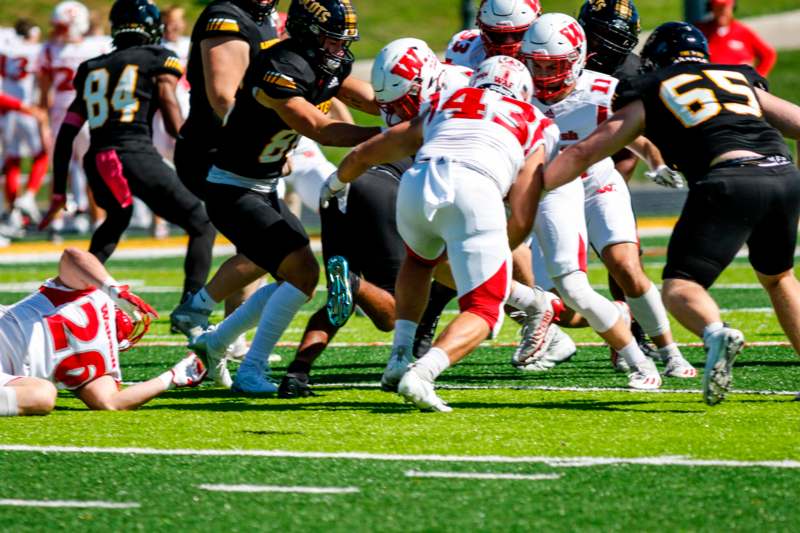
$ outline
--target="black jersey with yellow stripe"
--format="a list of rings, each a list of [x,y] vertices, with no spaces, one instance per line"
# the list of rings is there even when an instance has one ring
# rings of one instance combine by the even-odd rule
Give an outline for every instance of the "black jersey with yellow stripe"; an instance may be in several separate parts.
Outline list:
[[[669,165],[685,174],[691,184],[705,176],[712,161],[723,153],[738,150],[750,151],[764,155],[778,155],[791,157],[780,133],[766,121],[755,88],[766,90],[767,81],[749,66],[712,64],[692,62],[681,62],[647,75],[622,80],[617,87],[613,106],[617,110],[634,101],[641,100],[645,110],[645,134],[660,150],[665,160]]]
[[[201,53],[201,42],[207,39],[217,37],[229,37],[247,42],[249,46],[250,58],[251,63],[261,50],[277,41],[277,33],[270,19],[266,18],[261,24],[257,23],[251,15],[231,0],[214,0],[202,11],[192,31],[190,52],[187,68],[187,80],[191,86],[190,99],[190,113],[186,125],[181,134],[188,137],[199,136],[208,140],[215,138],[221,123],[209,103],[205,87],[204,72]]]
[[[147,45],[121,49],[89,60],[80,65],[73,82],[77,93],[76,100],[89,125],[92,147],[99,148],[134,142],[152,143],[152,117],[159,106],[156,76],[167,73],[180,79],[183,73],[181,63],[175,53],[159,45]]]
[[[232,110],[221,134],[214,163],[217,167],[241,176],[253,179],[269,179],[280,177],[287,154],[296,146],[299,135],[286,124],[275,111],[265,104],[269,99],[282,100],[297,97],[305,99],[325,113],[329,111],[332,98],[336,96],[343,80],[350,74],[351,64],[346,62],[338,71],[331,75],[322,74],[314,69],[307,59],[301,46],[292,39],[287,39],[261,52],[249,68]]]

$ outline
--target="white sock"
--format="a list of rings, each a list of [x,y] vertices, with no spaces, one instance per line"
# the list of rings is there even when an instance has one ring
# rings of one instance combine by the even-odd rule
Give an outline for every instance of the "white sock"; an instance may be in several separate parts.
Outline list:
[[[449,358],[446,352],[439,348],[433,347],[422,357],[414,364],[415,371],[422,377],[427,379],[432,382],[445,370],[450,366]]]
[[[277,282],[262,287],[254,293],[230,315],[223,320],[210,335],[208,341],[211,349],[215,351],[223,351],[243,333],[257,326],[267,303],[278,288]]]
[[[172,370],[165,372],[158,376],[158,379],[161,381],[165,388],[165,390],[170,390],[173,386],[173,378],[174,374]]]
[[[395,328],[393,340],[393,349],[402,346],[406,346],[411,347],[413,344],[418,324],[408,320],[398,319],[395,323]]]
[[[240,369],[247,368],[265,369],[268,365],[268,358],[280,338],[298,311],[308,299],[307,295],[288,282],[284,282],[275,291],[263,309],[253,341]]]
[[[711,335],[724,328],[724,324],[721,322],[714,322],[707,325],[706,326],[703,331],[703,339],[704,341]]]
[[[680,350],[675,342],[667,345],[663,347],[656,349],[661,356],[665,360],[672,357],[677,356],[681,356]]]
[[[17,400],[17,395],[14,387],[0,387],[0,417],[5,416],[15,416],[19,415],[19,412]]]
[[[640,364],[646,362],[646,359],[634,338],[630,343],[621,349],[617,350],[619,354],[623,356],[626,362],[633,368],[638,368]]]
[[[662,335],[670,331],[670,324],[667,313],[658,290],[652,282],[649,288],[641,297],[625,297],[633,316],[638,322],[646,334],[652,338],[658,336]]]
[[[539,287],[532,288],[518,282],[512,281],[509,297],[506,303],[516,309],[524,311],[530,310],[535,311],[543,310],[547,303],[547,299],[545,296],[545,291]]]
[[[203,287],[193,295],[191,303],[192,307],[204,309],[210,311],[212,311],[218,302],[217,302],[210,296],[205,287]]]

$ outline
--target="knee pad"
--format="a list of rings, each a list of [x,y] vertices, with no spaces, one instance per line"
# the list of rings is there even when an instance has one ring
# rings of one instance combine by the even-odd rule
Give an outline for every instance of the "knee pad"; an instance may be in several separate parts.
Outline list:
[[[504,311],[503,307],[509,291],[510,277],[510,270],[508,261],[504,261],[499,270],[490,278],[474,289],[459,298],[459,308],[461,312],[469,312],[483,319],[489,327],[492,338],[497,334],[502,326]]]
[[[585,272],[575,271],[553,280],[564,302],[570,307],[584,316],[589,324],[596,332],[603,333],[612,328],[620,318],[620,312],[613,303],[592,289]]]

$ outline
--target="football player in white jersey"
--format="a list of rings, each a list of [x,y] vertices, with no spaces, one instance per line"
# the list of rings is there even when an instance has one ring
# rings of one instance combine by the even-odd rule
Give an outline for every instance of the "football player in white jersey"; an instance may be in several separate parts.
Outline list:
[[[638,255],[638,238],[627,186],[609,157],[591,167],[583,176],[547,195],[542,201],[535,225],[534,265],[537,283],[549,287],[555,286],[568,305],[583,315],[588,322],[610,345],[613,353],[624,356],[615,358],[615,366],[622,371],[634,370],[628,383],[635,388],[658,388],[661,380],[652,362],[644,357],[628,331],[622,336],[607,334],[618,327],[627,309],[620,309],[591,289],[585,273],[588,245],[592,246],[625,292],[627,304],[645,331],[657,343],[659,356],[666,364],[665,375],[686,378],[696,376],[696,371],[682,356],[672,337],[669,320],[658,290],[642,271]],[[613,77],[584,69],[586,57],[586,39],[582,28],[573,18],[563,14],[552,13],[544,15],[531,25],[524,38],[520,55],[533,75],[535,94],[534,104],[558,124],[561,134],[557,149],[561,150],[587,136],[608,116],[617,80]],[[663,162],[648,140],[641,138],[634,148],[654,167]],[[524,360],[527,354],[519,353],[517,359]]]
[[[131,348],[146,331],[151,318],[158,316],[147,303],[114,280],[93,255],[75,248],[67,248],[61,257],[57,278],[46,281],[35,293],[10,306],[0,306],[0,416],[47,414],[54,408],[57,388],[72,390],[90,409],[107,410],[127,410],[136,408],[172,387],[196,386],[204,379],[206,371],[202,363],[194,354],[190,354],[168,371],[148,381],[121,389],[120,352]]]
[[[189,37],[184,35],[186,25],[183,7],[173,6],[161,12],[164,26],[164,32],[161,45],[173,51],[178,57],[185,71],[188,61],[190,42]],[[157,111],[153,119],[153,142],[160,154],[169,161],[174,161],[175,138],[166,132],[160,111]],[[184,120],[188,115],[189,105],[189,86],[184,74],[179,82],[176,93]]]
[[[82,3],[72,0],[66,0],[55,6],[51,16],[52,33],[48,41],[43,45],[38,65],[41,105],[49,110],[51,127],[54,132],[58,131],[76,94],[72,82],[79,65],[87,60],[111,51],[109,41],[105,39],[85,39],[85,35],[89,28],[89,11]],[[86,178],[82,168],[82,159],[89,147],[88,125],[84,127],[76,139],[72,163],[70,167],[70,188],[79,213],[84,213],[90,209]],[[80,230],[89,229],[85,223],[85,218],[78,218],[83,222],[75,228]],[[92,216],[99,217],[96,211]]]
[[[5,178],[5,198],[11,213],[10,222],[17,227],[21,226],[23,213],[35,224],[39,223],[41,215],[35,201],[35,196],[39,189],[47,171],[48,161],[46,138],[49,134],[34,116],[17,112],[9,112],[6,116],[2,139],[4,156],[3,171]],[[15,25],[18,39],[0,48],[0,60],[3,66],[2,91],[29,106],[34,104],[35,82],[37,63],[41,47],[39,41],[40,29],[27,19],[19,19]],[[32,161],[27,185],[24,193],[19,196],[19,181],[21,170],[21,161],[23,157],[31,157]]]
[[[528,102],[532,94],[531,76],[518,60],[499,55],[486,60],[473,75],[470,86],[434,94],[415,120],[404,122],[354,148],[342,162],[331,182],[348,183],[376,163],[395,160],[416,153],[414,165],[404,175],[397,195],[397,225],[409,251],[397,279],[397,323],[394,343],[409,346],[415,332],[400,327],[402,320],[415,325],[423,313],[434,267],[447,255],[459,295],[460,314],[435,341],[431,349],[408,368],[397,386],[398,393],[420,408],[446,412],[452,409],[436,395],[432,383],[441,372],[470,353],[479,343],[499,330],[511,281],[511,248],[523,241],[530,231],[539,195],[539,181],[545,160],[545,129],[554,127]],[[507,196],[512,212],[507,222],[504,201]]]
[[[452,37],[445,54],[445,62],[474,69],[486,58],[497,55],[517,56],[524,33],[542,12],[539,0],[483,0],[479,8],[477,19],[478,29],[463,30]]]

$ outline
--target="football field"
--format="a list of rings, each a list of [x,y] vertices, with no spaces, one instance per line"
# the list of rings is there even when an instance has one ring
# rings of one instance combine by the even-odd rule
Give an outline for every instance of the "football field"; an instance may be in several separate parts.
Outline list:
[[[44,418],[0,418],[0,529],[12,531],[54,530],[231,530],[389,531],[514,530],[726,530],[797,531],[800,520],[800,402],[792,401],[800,387],[800,360],[788,346],[765,296],[743,256],[723,274],[713,292],[729,324],[742,330],[748,342],[734,369],[734,393],[714,409],[701,402],[700,379],[666,378],[661,392],[627,392],[625,376],[612,371],[607,350],[589,330],[569,330],[580,347],[575,358],[548,373],[522,373],[509,365],[519,327],[507,320],[500,335],[440,377],[440,395],[455,409],[451,414],[423,413],[380,389],[377,382],[388,355],[391,335],[376,331],[365,317],[353,316],[311,373],[317,396],[300,400],[242,398],[212,385],[168,392],[135,412],[91,412],[68,393],[60,393],[55,412]],[[143,381],[166,370],[186,353],[181,336],[169,334],[168,314],[179,298],[182,258],[110,260],[109,270],[153,304],[163,316],[135,349],[121,355],[125,382]],[[55,273],[55,263],[0,264],[0,303],[14,303]],[[275,379],[282,377],[308,317],[326,299],[323,286],[313,301],[305,306],[283,338],[273,370]],[[667,238],[649,237],[642,240],[647,273],[659,280]],[[676,335],[688,360],[702,370],[704,353],[694,337],[674,323]],[[605,287],[606,272],[595,259],[590,265],[590,279],[597,288]],[[442,320],[455,316],[453,306]]]

